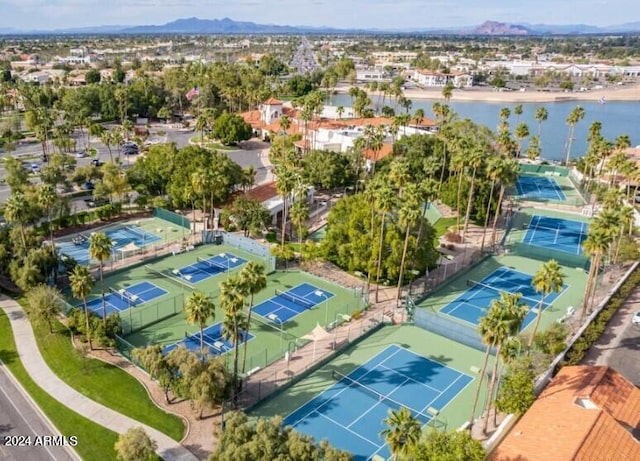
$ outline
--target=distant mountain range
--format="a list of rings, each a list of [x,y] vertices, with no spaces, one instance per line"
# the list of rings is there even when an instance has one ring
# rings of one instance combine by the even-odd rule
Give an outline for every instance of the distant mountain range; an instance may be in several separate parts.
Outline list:
[[[326,27],[295,26],[267,24],[258,24],[253,22],[235,21],[229,18],[217,19],[201,19],[193,17],[180,19],[161,25],[145,25],[133,26],[111,25],[53,30],[21,30],[13,28],[0,29],[1,35],[38,35],[75,34],[80,35],[103,34],[356,34],[361,33],[410,34],[475,35],[481,36],[542,35],[576,35],[587,34],[632,33],[640,32],[640,22],[635,22],[612,26],[602,27],[581,24],[565,25],[523,24],[510,24],[492,21],[487,21],[477,27],[469,28],[430,28],[405,30],[397,29],[342,29]]]

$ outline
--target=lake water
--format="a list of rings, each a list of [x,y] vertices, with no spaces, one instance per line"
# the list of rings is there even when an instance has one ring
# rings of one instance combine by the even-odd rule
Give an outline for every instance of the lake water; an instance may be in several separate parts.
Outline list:
[[[585,109],[585,118],[576,125],[574,141],[572,147],[572,157],[582,156],[586,150],[588,129],[592,122],[597,121],[602,122],[602,135],[613,142],[617,136],[626,134],[630,137],[632,146],[640,144],[640,102],[622,102],[614,101],[601,104],[597,102],[577,101],[568,102],[538,103],[522,103],[523,113],[518,120],[527,123],[531,135],[537,134],[538,124],[534,117],[535,110],[543,105],[548,110],[548,119],[542,123],[541,141],[543,158],[551,160],[564,160],[565,150],[569,128],[566,122],[567,116],[575,106],[580,105]],[[517,123],[513,109],[518,103],[471,102],[458,102],[451,100],[450,107],[462,118],[469,118],[477,123],[483,124],[495,131],[498,125],[500,108],[507,107],[511,110],[510,123],[513,131]],[[432,107],[434,102],[444,103],[440,100],[414,100],[410,112],[414,113],[416,109],[421,108],[425,111],[426,116],[433,119]],[[333,105],[350,106],[352,102],[350,97],[344,93],[333,96]],[[373,95],[371,99],[376,103],[376,99]]]

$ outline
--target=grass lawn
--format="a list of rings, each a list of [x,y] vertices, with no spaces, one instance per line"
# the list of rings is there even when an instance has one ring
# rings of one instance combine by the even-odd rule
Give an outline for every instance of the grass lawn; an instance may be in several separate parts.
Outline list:
[[[69,436],[78,436],[78,445],[74,448],[84,461],[107,461],[116,459],[116,454],[113,447],[117,440],[118,436],[115,432],[109,430],[76,413],[60,403],[39,387],[27,373],[18,357],[9,321],[5,313],[0,310],[0,358],[62,435]]]
[[[457,222],[457,217],[450,217],[448,218],[441,218],[436,222],[434,226],[435,234],[435,242],[436,246],[439,246],[439,237],[440,237],[446,234],[448,230],[451,226],[455,226]]]
[[[210,149],[225,151],[232,151],[239,150],[239,147],[235,146],[226,146],[218,142],[210,141],[205,138],[205,140],[203,143],[200,136],[193,136],[189,141],[196,144],[201,145],[205,148]]]
[[[177,441],[181,441],[185,430],[184,423],[179,417],[166,413],[152,402],[143,386],[133,377],[116,367],[98,360],[86,358],[71,345],[69,330],[57,321],[54,326],[54,333],[49,333],[48,326],[32,322],[40,350],[49,367],[67,384],[89,398],[110,408],[156,429],[166,434]]]

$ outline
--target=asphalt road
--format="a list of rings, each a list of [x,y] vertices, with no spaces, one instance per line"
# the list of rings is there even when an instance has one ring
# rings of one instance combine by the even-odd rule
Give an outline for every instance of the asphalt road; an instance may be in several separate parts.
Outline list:
[[[4,365],[0,363],[0,461],[65,461],[78,459],[65,448],[58,446],[34,446],[36,442],[36,436],[52,436],[57,435],[45,420],[38,409],[26,398],[6,373]],[[24,446],[9,446],[18,443]]]

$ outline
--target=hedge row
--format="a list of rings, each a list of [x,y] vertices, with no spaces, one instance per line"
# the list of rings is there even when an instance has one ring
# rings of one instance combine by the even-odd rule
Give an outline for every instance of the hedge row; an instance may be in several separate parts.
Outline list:
[[[565,360],[560,363],[560,366],[572,365],[576,365],[580,363],[589,349],[601,336],[604,332],[608,323],[617,311],[624,303],[634,288],[640,284],[640,268],[634,271],[622,285],[617,292],[613,294],[606,305],[593,320],[571,347],[565,356]]]

